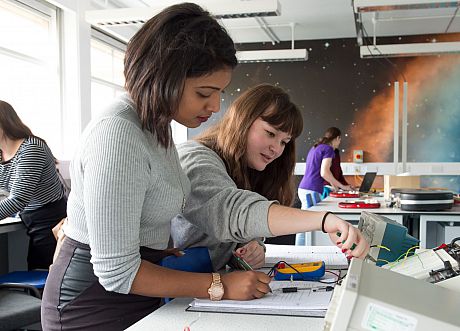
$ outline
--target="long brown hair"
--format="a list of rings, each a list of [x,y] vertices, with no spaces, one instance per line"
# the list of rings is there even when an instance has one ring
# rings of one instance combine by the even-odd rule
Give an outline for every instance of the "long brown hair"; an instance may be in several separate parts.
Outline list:
[[[335,127],[329,127],[324,134],[314,145],[314,147],[316,147],[320,144],[328,144],[330,145],[333,140],[340,136],[341,136],[341,130]]]
[[[167,147],[172,143],[170,124],[173,116],[177,113],[186,78],[204,76],[227,67],[232,69],[237,65],[236,53],[233,41],[226,32],[212,16],[196,4],[184,3],[168,7],[145,23],[133,37],[128,44],[124,62],[125,87],[135,104],[143,127],[155,135],[162,146]]]
[[[14,140],[25,139],[33,135],[32,131],[23,123],[12,106],[8,103],[4,101],[0,100],[0,128],[3,130],[3,134],[9,139]]]
[[[249,89],[239,96],[232,104],[219,123],[214,125],[195,139],[215,151],[223,160],[226,165],[229,175],[240,189],[251,190],[260,194],[270,200],[277,200],[284,205],[291,205],[295,195],[293,175],[296,160],[295,147],[295,139],[301,134],[303,127],[303,122],[301,114],[296,105],[291,102],[289,96],[283,89],[267,84],[261,84]],[[262,171],[257,171],[248,167],[246,155],[248,132],[256,118],[260,118],[279,130],[288,133],[292,138],[285,146],[284,151],[281,156],[274,160]]]

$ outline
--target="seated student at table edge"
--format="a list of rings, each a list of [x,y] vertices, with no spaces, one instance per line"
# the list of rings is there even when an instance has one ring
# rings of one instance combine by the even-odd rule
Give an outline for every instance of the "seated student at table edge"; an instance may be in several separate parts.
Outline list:
[[[56,160],[46,142],[42,139],[33,135],[32,131],[23,123],[11,105],[4,101],[0,101],[0,188],[9,192],[8,196],[0,202],[0,220],[18,213],[26,227],[29,238],[27,261],[29,270],[36,269],[48,269],[52,262],[53,255],[56,245],[56,240],[52,233],[52,228],[62,219],[66,217],[66,200],[64,187],[59,177],[56,166]]]
[[[172,221],[172,237],[176,247],[183,247],[205,246],[209,247],[215,269],[222,268],[230,260],[233,250],[254,268],[260,267],[264,262],[263,248],[252,240],[262,237],[269,237],[323,229],[330,234],[334,244],[338,241],[335,234],[339,228],[344,229],[360,243],[359,251],[348,251],[348,254],[362,257],[369,247],[359,232],[348,223],[329,213],[304,211],[290,207],[294,198],[293,172],[295,165],[295,138],[301,134],[303,124],[302,117],[298,109],[290,100],[288,95],[280,88],[266,84],[262,84],[249,89],[236,99],[219,122],[193,140],[178,146],[178,151],[181,164],[191,183],[191,192],[183,214]],[[329,225],[325,228],[321,226],[325,221]],[[351,246],[344,246],[345,252]],[[244,245],[249,242],[252,246]]]

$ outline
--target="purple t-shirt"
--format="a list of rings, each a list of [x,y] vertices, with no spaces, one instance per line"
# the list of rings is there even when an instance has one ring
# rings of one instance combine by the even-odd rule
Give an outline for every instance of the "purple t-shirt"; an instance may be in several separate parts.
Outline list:
[[[328,158],[334,158],[334,150],[332,146],[325,144],[320,144],[317,146],[311,148],[307,156],[305,173],[299,185],[299,188],[315,191],[322,194],[324,186],[324,180],[321,176],[321,164],[323,159]]]

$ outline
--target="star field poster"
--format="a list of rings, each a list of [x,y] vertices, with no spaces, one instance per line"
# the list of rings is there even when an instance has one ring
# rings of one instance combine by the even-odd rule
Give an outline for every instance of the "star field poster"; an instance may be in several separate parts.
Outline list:
[[[364,150],[364,162],[393,162],[393,146],[394,82],[398,81],[400,85],[400,95],[402,104],[402,85],[405,80],[408,84],[408,162],[460,162],[460,54],[380,59],[361,59],[356,39],[343,39],[300,41],[295,43],[295,48],[307,48],[310,58],[303,62],[281,62],[240,64],[235,70],[232,81],[222,96],[221,112],[215,115],[203,126],[198,129],[189,129],[189,139],[219,119],[233,100],[249,87],[261,83],[269,83],[284,88],[301,110],[304,122],[303,134],[297,139],[297,162],[304,162],[309,149],[328,127],[335,126],[342,130],[341,156],[342,162],[352,162],[352,150]],[[421,36],[385,38],[385,43],[429,42],[459,40],[459,33],[439,36]],[[438,176],[434,185],[459,190],[460,184],[458,176]],[[239,50],[256,49],[290,48],[290,43],[282,43],[275,46],[268,44],[238,45]]]

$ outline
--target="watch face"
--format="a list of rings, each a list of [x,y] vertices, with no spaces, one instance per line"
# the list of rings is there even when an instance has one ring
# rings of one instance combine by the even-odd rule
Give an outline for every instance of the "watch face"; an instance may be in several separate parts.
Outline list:
[[[223,284],[218,284],[220,285],[216,285],[213,290],[215,290],[216,296],[218,296],[220,298],[222,297],[224,293],[224,289],[222,285]]]
[[[217,284],[213,283],[209,289],[208,292],[210,295],[211,300],[220,300],[224,294],[224,289],[222,285],[223,284]]]

